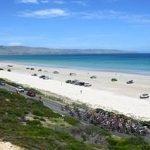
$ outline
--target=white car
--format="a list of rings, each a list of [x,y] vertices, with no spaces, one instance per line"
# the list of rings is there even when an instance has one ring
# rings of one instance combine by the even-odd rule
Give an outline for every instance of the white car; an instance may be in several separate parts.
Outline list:
[[[17,92],[24,92],[25,90],[20,86],[19,85],[16,89]]]

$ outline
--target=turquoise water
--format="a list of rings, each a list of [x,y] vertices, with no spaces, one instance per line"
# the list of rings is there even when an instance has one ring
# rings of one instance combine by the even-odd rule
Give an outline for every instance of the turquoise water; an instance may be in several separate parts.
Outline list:
[[[0,55],[0,61],[8,61],[17,62],[25,64],[36,65],[40,66],[53,67],[69,68],[78,69],[94,70],[105,71],[113,71],[124,72],[141,74],[150,75],[150,54],[101,54],[97,55],[10,55],[4,56]]]

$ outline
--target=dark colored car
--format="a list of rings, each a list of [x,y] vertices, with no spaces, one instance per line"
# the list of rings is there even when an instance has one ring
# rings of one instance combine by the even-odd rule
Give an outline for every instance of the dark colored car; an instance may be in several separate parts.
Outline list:
[[[73,80],[72,79],[71,84],[78,84],[80,82],[77,80]]]
[[[119,81],[115,78],[112,78],[111,81],[114,82]]]
[[[149,98],[149,95],[147,94],[142,94],[141,96],[140,94],[140,99],[144,99]]]
[[[34,91],[30,90],[28,91],[27,91],[26,95],[30,96],[31,97],[35,97],[36,95],[36,93]]]
[[[85,85],[85,82],[79,82],[81,83],[78,85],[83,86]]]
[[[42,75],[38,78],[42,78],[42,79],[46,77],[45,75]]]
[[[59,74],[59,72],[58,71],[54,71],[53,74]]]
[[[35,73],[33,74],[31,75],[33,76],[37,76],[37,74]]]
[[[71,80],[66,80],[66,83],[71,83]]]
[[[129,80],[131,81],[128,81],[125,83],[129,84],[133,84],[134,83],[133,80]]]
[[[11,72],[11,69],[6,70],[9,72]]]
[[[91,76],[90,79],[96,79],[98,77],[94,76]]]

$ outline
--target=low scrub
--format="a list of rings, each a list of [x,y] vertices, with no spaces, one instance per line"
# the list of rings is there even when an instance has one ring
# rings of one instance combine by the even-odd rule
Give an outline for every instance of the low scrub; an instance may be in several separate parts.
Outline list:
[[[37,102],[32,100],[32,102],[28,99],[20,95],[11,93],[0,89],[0,104],[1,102],[0,109],[0,139],[3,139],[4,141],[8,141],[12,143],[31,150],[40,149],[49,150],[53,149],[58,150],[90,150],[94,149],[91,146],[79,141],[67,133],[66,134],[63,130],[59,131],[54,130],[50,128],[44,127],[39,119],[34,119],[40,117],[41,119],[44,118],[62,118],[60,114],[56,113]],[[78,123],[79,121],[69,117],[67,117],[63,120],[66,120],[66,122],[69,122],[74,125]],[[33,120],[26,120],[25,118],[27,114],[34,114]]]
[[[144,138],[139,137],[123,138],[114,138],[110,137],[109,139],[108,137],[109,149],[114,150],[150,150],[150,146],[142,139]]]
[[[80,122],[80,121],[75,118],[74,118],[70,116],[65,116],[64,118],[64,122],[65,121],[70,124],[74,126],[78,125]]]

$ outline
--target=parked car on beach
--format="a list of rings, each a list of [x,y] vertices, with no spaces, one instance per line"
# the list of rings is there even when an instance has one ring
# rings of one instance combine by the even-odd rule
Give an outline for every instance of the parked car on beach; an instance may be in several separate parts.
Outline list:
[[[133,80],[129,80],[131,81],[128,81],[125,83],[129,84],[133,84],[134,83]]]
[[[92,84],[84,82],[82,82],[78,80],[66,80],[66,83],[68,83],[80,86],[88,87],[92,86]]]
[[[66,83],[71,83],[71,80],[66,80]]]
[[[114,82],[119,81],[115,78],[112,78],[111,81]]]
[[[149,98],[149,94],[142,94],[141,96],[140,94],[140,99],[144,99]]]
[[[90,79],[94,79],[98,78],[94,75],[90,77]]]
[[[31,75],[33,76],[37,76],[37,74],[35,73],[33,74]]]
[[[85,83],[84,86],[87,87],[93,86],[89,83]]]
[[[49,80],[50,78],[48,76],[42,75],[38,78],[40,78],[45,80]]]

